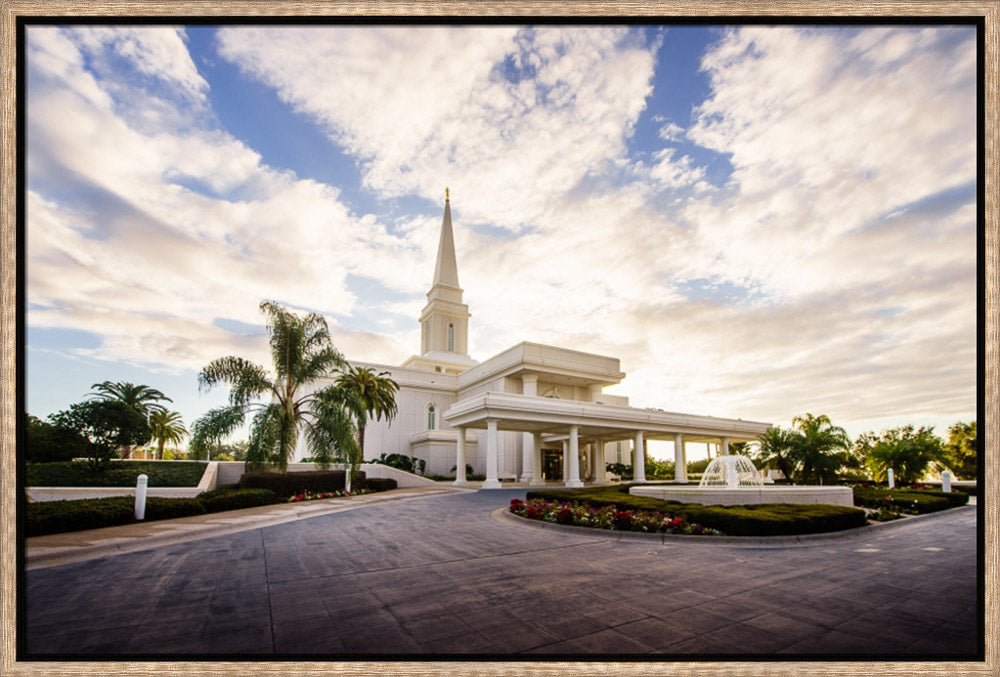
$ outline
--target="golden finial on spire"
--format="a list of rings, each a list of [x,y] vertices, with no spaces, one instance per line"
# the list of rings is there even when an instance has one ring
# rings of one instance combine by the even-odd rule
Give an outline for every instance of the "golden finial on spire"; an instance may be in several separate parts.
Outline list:
[[[447,204],[450,200],[449,193],[449,188],[446,187],[445,191],[446,195],[446,202]]]

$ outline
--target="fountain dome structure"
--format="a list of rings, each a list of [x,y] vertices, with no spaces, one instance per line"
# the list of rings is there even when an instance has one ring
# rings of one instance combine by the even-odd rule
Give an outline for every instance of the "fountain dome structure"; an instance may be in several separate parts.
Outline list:
[[[706,468],[699,484],[700,487],[726,487],[730,488],[745,487],[763,487],[764,483],[762,476],[753,463],[748,457],[741,455],[721,455],[712,460]]]

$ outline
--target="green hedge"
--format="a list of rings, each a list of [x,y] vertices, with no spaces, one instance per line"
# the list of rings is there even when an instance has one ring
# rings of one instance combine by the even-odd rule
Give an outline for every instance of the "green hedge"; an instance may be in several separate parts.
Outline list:
[[[25,528],[27,537],[47,534],[90,529],[126,524],[134,522],[134,497],[118,497],[33,503],[28,503],[26,507]]]
[[[373,492],[377,492],[391,490],[397,488],[397,480],[390,478],[365,478],[363,487]]]
[[[121,496],[104,498],[27,503],[25,525],[27,537],[121,525],[134,523],[135,496]],[[264,489],[241,490],[235,485],[227,485],[215,490],[201,493],[196,498],[181,498],[147,497],[144,521],[156,521],[271,504],[278,502],[274,492]]]
[[[770,504],[725,507],[683,503],[629,495],[628,489],[631,485],[616,486],[567,490],[537,490],[527,492],[527,498],[542,498],[550,500],[586,502],[593,506],[615,505],[622,508],[664,512],[685,517],[688,521],[718,530],[729,536],[758,536],[789,535],[837,531],[866,525],[864,510],[845,506]]]
[[[883,507],[890,508],[909,513],[924,514],[967,504],[969,495],[963,492],[956,491],[947,493],[939,491],[910,489],[906,488],[893,489],[874,487],[855,486],[853,489],[855,505],[875,509]]]
[[[206,463],[194,461],[112,461],[109,467],[103,472],[90,471],[84,461],[66,461],[68,462],[28,463],[25,467],[25,486],[70,486],[89,487],[100,486],[135,487],[138,475],[147,474],[149,487],[196,487],[205,471]]]
[[[238,483],[239,487],[245,489],[271,489],[279,499],[285,499],[304,492],[324,493],[345,489],[346,474],[344,470],[333,470],[331,471],[310,471],[281,473],[277,472],[258,472],[244,473]],[[366,480],[364,472],[359,472],[355,477],[352,487],[363,488]]]
[[[278,498],[271,489],[236,489],[208,496],[204,496],[210,492],[205,492],[198,497],[207,512],[212,513],[268,505],[278,503]]]

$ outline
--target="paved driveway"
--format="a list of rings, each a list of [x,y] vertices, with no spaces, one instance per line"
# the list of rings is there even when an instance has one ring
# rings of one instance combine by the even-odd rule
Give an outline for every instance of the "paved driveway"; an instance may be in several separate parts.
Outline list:
[[[970,506],[870,534],[793,544],[726,544],[720,539],[660,542],[641,539],[612,540],[497,521],[488,514],[524,491],[490,491],[398,501],[157,549],[26,572],[27,648],[30,655],[143,657],[156,655],[253,654],[335,658],[440,654],[606,656],[662,654],[728,656],[774,654],[787,657],[974,658],[977,647],[976,514]]]

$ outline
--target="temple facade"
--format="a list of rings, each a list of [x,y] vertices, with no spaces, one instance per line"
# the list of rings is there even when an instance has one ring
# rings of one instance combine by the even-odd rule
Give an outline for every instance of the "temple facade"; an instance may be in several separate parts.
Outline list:
[[[619,462],[634,464],[636,481],[643,482],[646,443],[651,439],[672,441],[674,445],[677,481],[686,481],[685,442],[716,443],[724,455],[730,442],[753,440],[771,424],[695,415],[629,407],[628,398],[603,392],[625,378],[617,358],[524,341],[480,363],[468,355],[469,310],[459,283],[450,202],[446,197],[434,276],[421,317],[421,350],[399,366],[352,362],[388,373],[399,386],[396,417],[391,421],[370,421],[366,427],[364,459],[376,459],[383,453],[399,453],[424,460],[426,474],[455,475],[457,484],[468,484],[466,467],[486,477],[482,488],[499,488],[504,480],[515,480],[533,485],[557,482],[569,487],[606,483],[605,464]]]

